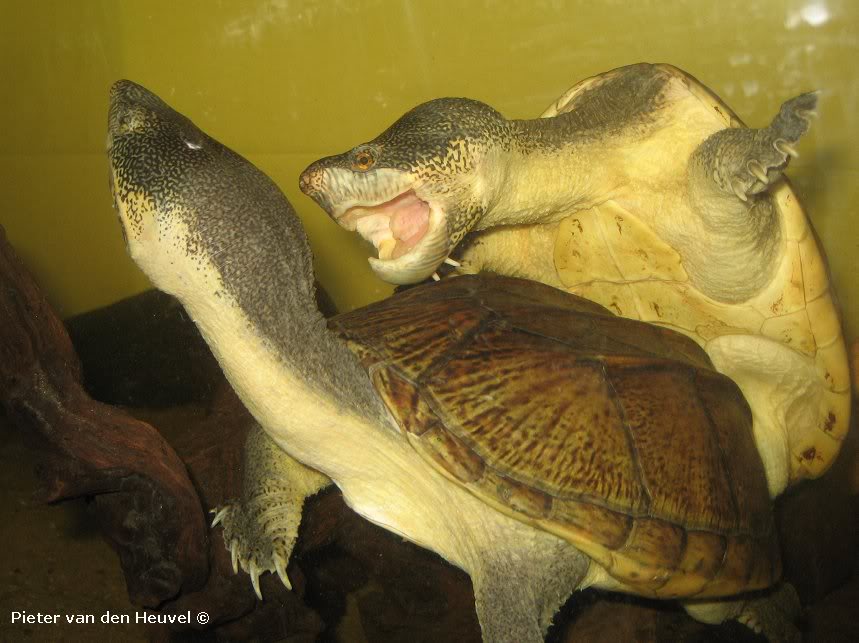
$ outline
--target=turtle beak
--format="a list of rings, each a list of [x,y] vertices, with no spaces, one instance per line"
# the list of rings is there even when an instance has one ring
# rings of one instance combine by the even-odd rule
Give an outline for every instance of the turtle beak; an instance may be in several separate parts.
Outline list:
[[[302,172],[299,178],[299,187],[303,193],[312,199],[333,218],[332,209],[332,204],[324,187],[326,184],[326,168],[324,162],[328,159],[323,159],[312,164]]]

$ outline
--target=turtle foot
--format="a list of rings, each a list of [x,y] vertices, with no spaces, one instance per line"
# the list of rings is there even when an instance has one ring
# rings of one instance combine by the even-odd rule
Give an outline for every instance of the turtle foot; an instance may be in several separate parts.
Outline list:
[[[279,504],[284,501],[276,495],[265,497],[256,496],[246,504],[239,502],[231,503],[213,510],[215,516],[211,526],[222,525],[225,545],[230,552],[234,574],[238,572],[239,567],[250,575],[253,588],[258,598],[263,599],[259,584],[259,576],[265,572],[276,572],[286,587],[292,589],[286,570],[287,565],[296,540],[301,516],[301,503],[297,508]],[[267,511],[266,507],[276,506],[276,512]]]
[[[818,92],[803,94],[785,102],[770,125],[761,129],[734,128],[718,131],[703,143],[697,154],[699,159],[711,167],[713,178],[722,192],[735,195],[742,202],[748,202],[751,196],[761,193],[778,180],[791,159],[799,156],[795,146],[804,134],[808,131],[811,119],[816,116]]]
[[[790,584],[783,582],[775,588],[739,599],[681,602],[684,608],[691,617],[703,623],[716,624],[733,618],[758,634],[762,635],[771,643],[800,643],[801,635],[796,623],[801,613],[801,605],[795,588]]]
[[[798,595],[794,587],[788,583],[782,583],[772,592],[758,598],[749,599],[744,605],[736,620],[745,625],[757,633],[764,635],[771,643],[799,643],[801,639],[800,631],[795,625],[801,613],[801,606]]]
[[[276,572],[286,587],[292,589],[286,569],[297,538],[305,499],[331,483],[327,477],[305,466],[288,455],[257,426],[249,435],[245,444],[244,463],[243,496],[241,500],[230,502],[213,510],[212,528],[221,523],[226,547],[230,551],[234,574],[240,568],[250,575],[253,588],[258,598],[263,599],[258,579],[263,572]]]

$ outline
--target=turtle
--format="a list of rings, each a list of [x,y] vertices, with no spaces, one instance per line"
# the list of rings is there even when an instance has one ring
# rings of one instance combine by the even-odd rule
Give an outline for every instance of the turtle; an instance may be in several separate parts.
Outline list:
[[[537,119],[509,120],[485,103],[463,98],[434,99],[410,110],[374,140],[312,163],[300,176],[299,187],[340,224],[372,242],[380,255],[369,260],[378,277],[396,284],[417,282],[433,273],[463,239],[456,264],[460,274],[487,271],[537,280],[599,302],[620,315],[668,327],[688,335],[704,348],[719,371],[737,382],[753,410],[756,442],[764,461],[773,498],[794,482],[822,475],[835,459],[849,425],[850,401],[849,371],[840,319],[824,256],[813,228],[783,172],[815,113],[818,93],[805,93],[785,102],[768,127],[750,129],[701,82],[674,66],[642,63],[616,69],[577,83]]]
[[[537,282],[490,275],[468,275],[413,289],[373,305],[326,320],[316,307],[311,250],[298,216],[274,182],[244,158],[212,138],[146,88],[120,80],[111,88],[107,135],[111,190],[128,252],[156,287],[176,297],[197,325],[230,382],[258,423],[247,442],[243,496],[216,511],[235,565],[247,571],[259,597],[259,574],[276,571],[288,586],[287,566],[305,497],[333,481],[352,510],[368,520],[443,557],[469,574],[474,588],[475,607],[485,642],[540,642],[558,608],[575,589],[593,586],[656,598],[679,599],[696,618],[717,621],[731,616],[776,634],[791,630],[772,607],[785,601],[743,594],[772,587],[779,577],[781,561],[763,464],[753,445],[751,412],[736,384],[718,372],[695,342],[669,329],[619,317],[598,304]]]

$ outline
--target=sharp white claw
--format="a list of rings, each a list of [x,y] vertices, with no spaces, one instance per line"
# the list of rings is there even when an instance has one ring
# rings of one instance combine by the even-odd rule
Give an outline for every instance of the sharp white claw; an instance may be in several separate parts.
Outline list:
[[[259,600],[263,599],[259,584],[260,571],[256,564],[256,562],[253,558],[249,561],[248,570],[255,593]]]
[[[286,572],[286,562],[280,554],[275,554],[274,558],[275,562],[276,571],[283,584],[285,585],[287,589],[292,590],[291,582],[290,582]]]
[[[799,154],[797,150],[791,145],[785,141],[779,138],[774,144],[775,148],[780,152],[784,154],[788,155],[794,158],[798,158]]]
[[[756,177],[759,181],[765,185],[768,184],[769,180],[765,171],[763,167],[759,162],[755,161],[750,161],[747,165],[749,172]]]
[[[231,541],[230,548],[232,566],[234,575],[238,573],[238,541],[234,539]]]
[[[730,183],[732,190],[739,199],[744,202],[747,202],[748,199],[737,180],[732,180]]]
[[[433,280],[437,282],[441,280],[441,279],[437,272],[434,272],[432,275]]]
[[[214,519],[212,521],[210,527],[213,528],[220,523],[228,512],[230,507],[226,506],[218,510],[212,510],[212,513],[215,513]]]
[[[461,263],[449,257],[447,257],[443,262],[447,264],[457,268],[461,267]]]

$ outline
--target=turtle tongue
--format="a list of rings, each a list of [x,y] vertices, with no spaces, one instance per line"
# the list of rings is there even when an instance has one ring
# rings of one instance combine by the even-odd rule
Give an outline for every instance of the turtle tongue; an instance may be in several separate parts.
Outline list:
[[[390,257],[395,259],[407,253],[427,232],[429,225],[429,205],[417,197],[410,191],[380,206],[378,211],[390,215],[390,227],[392,235],[396,241],[396,245]]]
[[[426,234],[429,228],[430,207],[428,203],[418,198],[411,190],[377,206],[353,208],[339,221],[345,227],[357,230],[362,237],[372,242],[378,250],[379,258],[384,260],[397,259],[410,251]]]

